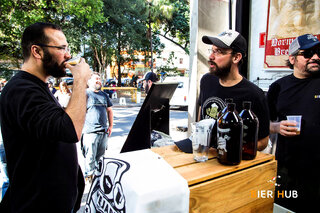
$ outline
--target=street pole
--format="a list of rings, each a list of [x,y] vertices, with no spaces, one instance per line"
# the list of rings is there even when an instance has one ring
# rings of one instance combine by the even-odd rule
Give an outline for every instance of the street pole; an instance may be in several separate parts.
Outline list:
[[[149,5],[149,27],[150,43],[151,59],[150,69],[152,73],[153,71],[153,51],[152,36],[151,21],[151,12],[150,14],[151,10],[151,6],[152,2],[150,0]]]

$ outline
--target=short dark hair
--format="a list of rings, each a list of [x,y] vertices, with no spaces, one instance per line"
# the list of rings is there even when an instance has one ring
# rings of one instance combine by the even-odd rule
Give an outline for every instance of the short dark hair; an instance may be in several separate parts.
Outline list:
[[[44,34],[44,29],[49,28],[61,31],[63,30],[57,25],[49,23],[46,23],[38,22],[27,27],[24,31],[22,37],[22,41],[21,41],[23,57],[24,61],[25,61],[30,57],[31,51],[31,46],[35,44],[47,44],[48,42],[48,37]]]
[[[291,63],[289,59],[287,59],[286,62],[286,67],[287,65],[290,69],[294,69],[294,65],[292,64]],[[296,55],[292,55],[295,57],[296,59]]]

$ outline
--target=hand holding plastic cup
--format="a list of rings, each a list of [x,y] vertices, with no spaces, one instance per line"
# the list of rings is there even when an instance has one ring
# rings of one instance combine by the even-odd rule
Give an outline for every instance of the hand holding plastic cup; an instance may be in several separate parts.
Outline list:
[[[296,122],[296,129],[297,127],[296,135],[300,135],[301,129],[301,122],[302,116],[300,115],[288,115],[287,118],[288,121],[291,121]]]

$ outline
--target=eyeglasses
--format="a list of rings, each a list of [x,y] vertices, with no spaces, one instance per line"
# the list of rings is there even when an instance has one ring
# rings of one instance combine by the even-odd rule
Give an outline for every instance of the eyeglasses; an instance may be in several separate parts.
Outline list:
[[[64,45],[62,46],[54,46],[42,44],[34,44],[42,47],[47,47],[56,48],[62,50],[64,50],[65,53],[69,52],[70,54],[70,48],[69,47]]]
[[[317,54],[318,57],[320,57],[320,49],[318,48],[314,49],[311,49],[305,50],[302,52],[298,52],[297,55],[301,55],[304,56],[305,59],[309,59],[313,57],[315,53],[316,54]]]
[[[213,54],[216,56],[220,56],[230,54],[234,53],[232,52],[227,52],[223,51],[220,49],[215,50],[211,49],[208,49],[208,51],[210,55]]]

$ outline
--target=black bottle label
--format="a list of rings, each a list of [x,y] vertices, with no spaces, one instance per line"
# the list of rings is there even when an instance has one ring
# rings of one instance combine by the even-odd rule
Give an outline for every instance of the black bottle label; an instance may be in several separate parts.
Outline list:
[[[228,128],[218,127],[217,131],[218,133],[218,148],[217,146],[218,154],[218,158],[220,163],[224,164],[233,165],[238,164],[241,162],[242,156],[242,126],[240,122],[239,124],[233,125]]]

